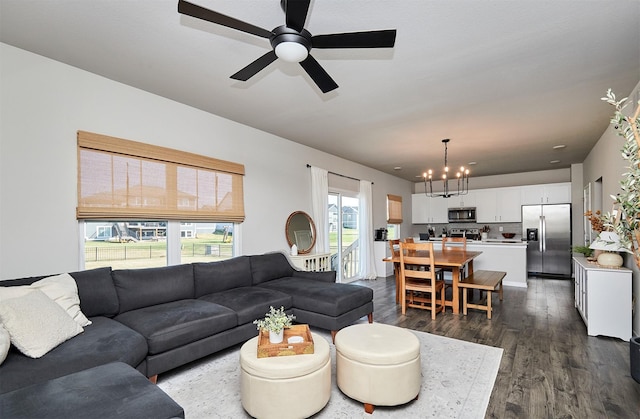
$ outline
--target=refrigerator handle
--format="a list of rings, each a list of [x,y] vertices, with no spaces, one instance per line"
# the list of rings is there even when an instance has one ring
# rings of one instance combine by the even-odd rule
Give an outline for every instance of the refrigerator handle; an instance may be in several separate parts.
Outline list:
[[[540,244],[540,251],[545,253],[546,249],[546,221],[545,216],[540,216],[540,224],[541,238],[539,242]]]

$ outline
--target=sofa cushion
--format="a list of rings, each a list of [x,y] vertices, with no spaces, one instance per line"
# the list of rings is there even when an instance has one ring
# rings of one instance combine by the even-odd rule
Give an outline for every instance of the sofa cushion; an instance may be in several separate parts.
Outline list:
[[[118,298],[111,274],[112,271],[110,267],[104,267],[84,271],[72,272],[70,274],[76,281],[80,302],[81,309],[85,315],[89,317],[98,316],[114,317],[118,312],[119,308]]]
[[[306,278],[291,277],[274,280],[259,285],[262,287],[280,291],[292,296],[293,300],[293,306],[300,309],[336,317],[372,301],[373,297],[373,290],[370,288],[351,284],[333,283],[328,283]]]
[[[112,316],[118,313],[118,299],[111,275],[111,267],[100,268],[69,273],[76,281],[80,303],[80,307],[82,311],[87,317],[100,316]],[[36,276],[4,281],[0,281],[0,285],[8,287],[25,285],[29,285],[46,277],[47,276]]]
[[[120,323],[106,317],[91,317],[92,324],[84,328],[84,332],[61,344],[40,358],[36,359],[29,358],[12,348],[5,361],[0,367],[0,394],[35,383],[58,377],[106,363],[116,361],[121,361],[135,367],[141,364],[145,359],[147,352],[146,340],[140,334]]]
[[[3,287],[0,287],[0,300],[22,296],[36,289],[41,291],[48,297],[55,302],[62,308],[81,326],[85,326],[91,323],[82,312],[80,308],[80,302],[77,288],[75,280],[67,273],[43,278],[28,285]]]
[[[292,276],[294,270],[285,255],[281,253],[269,253],[269,254],[250,256],[253,282],[254,285],[280,278]]]
[[[194,298],[193,267],[188,264],[156,268],[113,270],[112,274],[120,305],[119,313],[173,301]]]
[[[35,384],[0,396],[0,410],[4,417],[19,418],[104,418],[125,419],[152,418],[156,419],[184,417],[184,410],[164,392],[136,370],[124,363],[117,362],[99,366],[57,378],[49,382]]]
[[[116,320],[138,332],[146,338],[149,354],[156,354],[185,345],[234,327],[238,324],[236,313],[228,308],[201,300],[186,299],[152,306],[126,312],[115,317]]]
[[[241,256],[230,259],[216,262],[200,263],[194,263],[193,265],[195,288],[195,297],[198,298],[205,295],[234,288],[251,286],[252,282],[252,277],[250,259],[248,256]]]
[[[7,330],[0,324],[0,366],[4,361],[8,353],[10,346],[10,336]]]
[[[269,311],[270,306],[279,307],[283,306],[286,310],[292,307],[292,297],[279,291],[269,289],[262,287],[241,287],[207,295],[199,298],[202,300],[218,304],[229,308],[236,312],[238,319],[238,324],[243,324],[252,322],[257,319],[264,318],[266,313]]]
[[[9,333],[13,344],[23,353],[32,358],[39,358],[61,343],[81,333],[83,329],[62,307],[39,290],[33,290],[23,295],[15,298],[8,298],[0,301],[0,321]]]
[[[77,287],[75,279],[68,274],[64,273],[59,275],[44,278],[30,285],[31,288],[39,289],[61,306],[80,326],[86,326],[90,324],[90,320],[83,314],[80,308],[80,301]]]

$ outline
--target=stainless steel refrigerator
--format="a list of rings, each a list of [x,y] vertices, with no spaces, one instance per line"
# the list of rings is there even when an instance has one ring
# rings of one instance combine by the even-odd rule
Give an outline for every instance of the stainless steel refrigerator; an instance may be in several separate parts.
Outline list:
[[[565,277],[570,278],[572,269],[571,256],[571,204],[550,204],[546,205],[522,205],[522,235],[527,241],[527,269],[529,273],[558,277]]]

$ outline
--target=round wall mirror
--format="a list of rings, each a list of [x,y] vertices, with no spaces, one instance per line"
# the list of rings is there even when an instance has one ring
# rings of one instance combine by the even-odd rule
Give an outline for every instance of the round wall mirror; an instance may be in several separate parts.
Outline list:
[[[294,244],[296,244],[299,254],[307,254],[312,250],[315,244],[316,236],[316,232],[315,225],[311,217],[306,213],[302,211],[295,211],[287,218],[285,233],[290,248]]]

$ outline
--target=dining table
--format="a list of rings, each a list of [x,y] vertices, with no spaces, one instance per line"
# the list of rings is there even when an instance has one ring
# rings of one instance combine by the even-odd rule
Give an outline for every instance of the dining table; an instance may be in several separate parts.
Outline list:
[[[464,279],[460,277],[464,267],[467,266],[467,275],[473,274],[473,260],[483,253],[480,251],[469,251],[456,248],[440,250],[434,249],[433,254],[435,268],[450,268],[452,271],[452,296],[450,300],[445,300],[445,307],[451,307],[454,314],[460,314],[460,305],[459,282]],[[399,270],[400,257],[398,253],[394,252],[393,256],[382,259],[385,262],[394,263],[394,271],[396,290],[396,303],[400,303],[400,268]],[[418,255],[423,252],[417,251]]]

